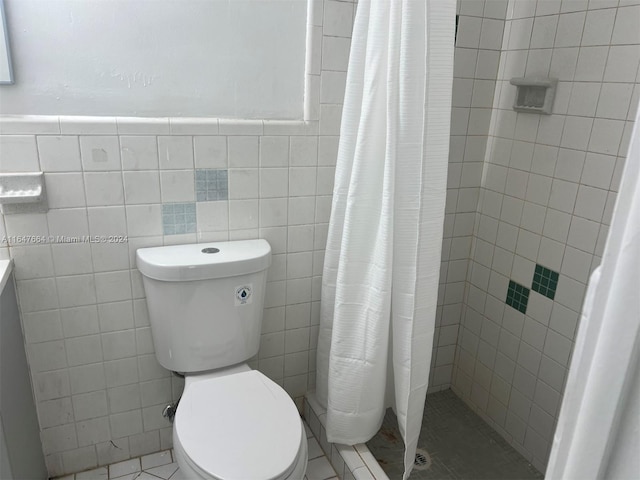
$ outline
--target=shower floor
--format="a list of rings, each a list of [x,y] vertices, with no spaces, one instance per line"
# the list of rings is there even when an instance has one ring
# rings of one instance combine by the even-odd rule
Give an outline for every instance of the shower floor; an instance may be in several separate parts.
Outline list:
[[[467,406],[450,389],[440,392],[428,395],[418,445],[418,452],[426,452],[424,466],[415,467],[410,477],[411,480],[442,479],[502,479],[506,480],[525,479],[542,479],[543,475],[515,450],[495,431]],[[367,445],[391,480],[401,479],[403,471],[402,457],[403,453],[403,443],[397,426],[396,417],[392,410],[388,409],[380,431]]]

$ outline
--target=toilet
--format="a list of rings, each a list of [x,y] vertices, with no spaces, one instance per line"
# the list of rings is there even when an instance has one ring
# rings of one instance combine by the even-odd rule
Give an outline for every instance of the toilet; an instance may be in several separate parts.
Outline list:
[[[185,479],[247,480],[300,480],[304,478],[308,456],[305,430],[295,404],[281,387],[261,373],[250,368],[246,362],[257,354],[260,340],[267,271],[271,261],[271,248],[265,240],[240,241],[170,246],[138,249],[136,253],[137,268],[142,274],[156,356],[163,368],[185,375],[185,387],[174,418],[173,431],[174,450],[181,477]]]

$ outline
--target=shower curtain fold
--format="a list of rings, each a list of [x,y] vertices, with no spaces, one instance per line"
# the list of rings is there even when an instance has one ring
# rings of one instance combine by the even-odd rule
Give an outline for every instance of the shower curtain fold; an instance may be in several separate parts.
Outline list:
[[[564,395],[545,478],[552,480],[579,479],[606,479],[610,480],[640,478],[640,353],[640,301],[638,297],[638,286],[640,282],[640,109],[637,115],[611,225],[600,267],[592,274],[586,295]]]
[[[394,405],[405,446],[405,479],[413,463],[427,388],[434,331],[444,211],[449,140],[455,6],[455,0],[360,0],[352,39],[332,207],[324,265],[317,363],[317,398],[327,409],[327,437],[332,443],[355,444],[368,441],[379,429],[387,406]]]

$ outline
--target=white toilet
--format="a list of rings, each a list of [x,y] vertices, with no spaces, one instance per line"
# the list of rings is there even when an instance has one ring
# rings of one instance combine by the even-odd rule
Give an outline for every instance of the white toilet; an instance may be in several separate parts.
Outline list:
[[[245,480],[300,480],[304,478],[307,462],[307,442],[304,427],[293,401],[281,387],[259,372],[250,369],[245,362],[258,353],[267,273],[271,258],[271,248],[265,240],[239,241],[137,249],[137,266],[143,277],[156,356],[164,368],[185,374],[185,388],[177,409],[173,429],[174,449],[182,477],[188,479]]]

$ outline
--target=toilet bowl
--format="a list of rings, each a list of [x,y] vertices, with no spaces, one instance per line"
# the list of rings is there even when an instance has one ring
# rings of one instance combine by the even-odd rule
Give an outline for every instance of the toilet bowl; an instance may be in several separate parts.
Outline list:
[[[267,272],[271,259],[271,248],[264,239],[137,249],[136,264],[142,275],[156,357],[162,367],[185,375],[185,387],[174,418],[173,441],[180,478],[187,480],[303,480],[307,462],[307,442],[304,428],[295,404],[283,388],[245,363],[256,355],[259,349]]]
[[[175,456],[180,468],[182,479],[229,480],[302,480],[307,462],[307,444],[305,430],[295,405],[286,392],[278,385],[259,372],[252,370],[245,364],[235,367],[210,373],[185,377],[185,388],[174,419],[173,438]]]

